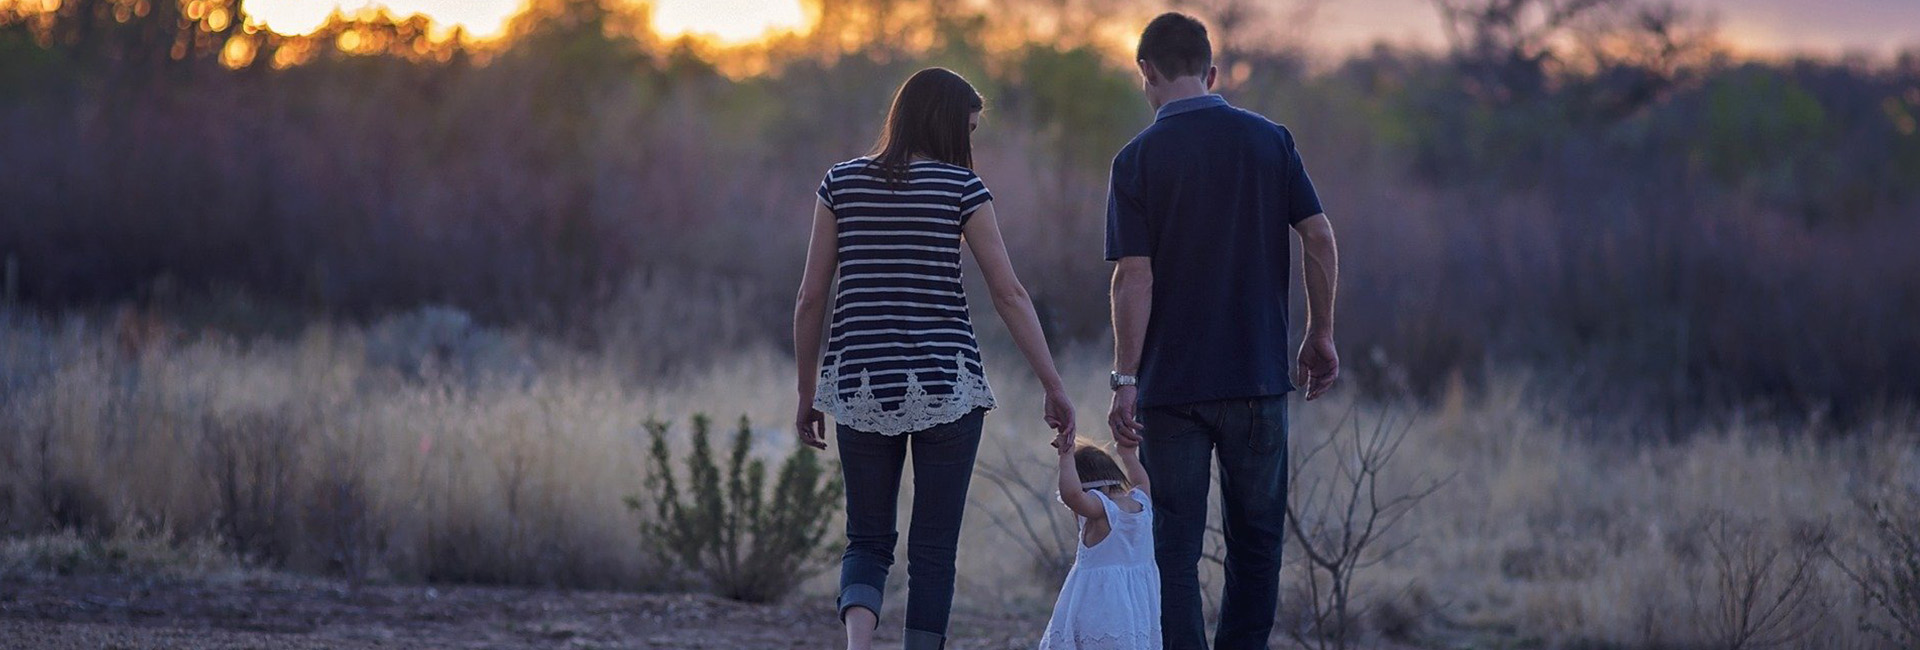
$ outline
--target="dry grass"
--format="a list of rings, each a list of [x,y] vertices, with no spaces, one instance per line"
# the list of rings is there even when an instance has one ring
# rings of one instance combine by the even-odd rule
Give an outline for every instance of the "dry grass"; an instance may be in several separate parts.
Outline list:
[[[54,324],[15,315],[0,332],[0,528],[14,537],[58,529],[76,531],[66,544],[160,530],[175,543],[210,540],[255,562],[370,580],[470,581],[650,589],[663,586],[635,517],[620,500],[643,489],[647,419],[682,420],[695,412],[758,422],[756,454],[782,455],[792,443],[780,424],[791,409],[788,360],[775,351],[746,347],[695,372],[636,382],[622,360],[560,350],[516,334],[459,326],[456,333],[398,338],[390,329],[315,326],[295,340],[241,343],[209,335],[127,346],[77,319]],[[1817,530],[1854,544],[1872,531],[1851,495],[1867,487],[1920,484],[1920,451],[1912,418],[1887,418],[1870,430],[1839,432],[1736,422],[1666,444],[1612,442],[1525,399],[1525,383],[1509,377],[1478,396],[1457,391],[1432,407],[1398,410],[1340,399],[1295,408],[1294,448],[1317,444],[1350,409],[1367,423],[1389,415],[1413,420],[1392,464],[1377,477],[1383,490],[1420,490],[1425,477],[1452,477],[1380,543],[1399,552],[1358,573],[1352,597],[1371,613],[1356,632],[1366,639],[1479,646],[1712,647],[1727,631],[1707,622],[1727,609],[1723,584],[1752,584],[1763,597],[1789,584],[1715,558],[1787,558],[1760,571],[1783,572]],[[987,479],[978,480],[961,558],[960,607],[1043,617],[1054,585],[1043,541],[1066,519],[1048,491],[1000,490]],[[1001,408],[989,417],[984,451],[1003,474],[1045,482],[1049,469],[1039,400],[1012,353],[988,351]],[[1834,565],[1817,561],[1791,587],[1796,635],[1778,646],[1881,647],[1854,622],[1878,617]],[[1063,354],[1086,425],[1100,423],[1106,404],[1097,349]],[[1039,530],[1037,545],[1008,532],[1023,512]],[[802,588],[810,597],[830,591],[830,574]],[[1737,522],[1738,535],[1716,534],[1708,521]],[[1301,471],[1325,477],[1335,468],[1322,462]]]

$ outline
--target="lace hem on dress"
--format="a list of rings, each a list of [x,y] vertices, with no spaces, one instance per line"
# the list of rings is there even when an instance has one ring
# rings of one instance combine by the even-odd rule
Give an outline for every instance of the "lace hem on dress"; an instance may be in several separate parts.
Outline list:
[[[837,363],[823,370],[813,402],[815,408],[833,415],[838,423],[856,430],[890,436],[923,430],[956,421],[977,409],[995,408],[995,400],[984,377],[971,370],[964,355],[955,355],[955,370],[958,378],[949,395],[937,396],[929,395],[915,373],[909,373],[906,393],[895,408],[889,410],[872,393],[869,374],[863,370],[860,375],[860,386],[849,395],[842,396],[839,387],[841,379]]]
[[[1135,630],[1117,633],[1069,633],[1061,631],[1049,631],[1039,646],[1042,650],[1067,649],[1082,650],[1137,650],[1161,647],[1162,634],[1157,623],[1151,630]]]

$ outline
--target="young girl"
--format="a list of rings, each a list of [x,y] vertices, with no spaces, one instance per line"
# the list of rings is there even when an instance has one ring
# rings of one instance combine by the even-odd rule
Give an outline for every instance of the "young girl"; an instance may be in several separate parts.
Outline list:
[[[1160,615],[1160,582],[1153,551],[1152,512],[1147,473],[1139,460],[1137,447],[1119,447],[1120,463],[1100,448],[1077,440],[1063,432],[1053,442],[1059,454],[1059,487],[1061,499],[1078,517],[1080,538],[1074,563],[1063,586],[1039,650],[1157,650],[1162,647]]]

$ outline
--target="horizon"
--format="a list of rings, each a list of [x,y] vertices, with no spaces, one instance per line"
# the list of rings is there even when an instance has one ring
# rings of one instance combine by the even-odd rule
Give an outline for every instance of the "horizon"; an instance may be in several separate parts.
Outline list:
[[[1677,0],[1680,6],[1712,18],[1722,43],[1738,55],[1759,57],[1796,56],[1832,57],[1858,55],[1885,57],[1920,48],[1920,4],[1895,0],[1833,0],[1827,3],[1798,0]],[[1278,25],[1271,29],[1321,54],[1345,56],[1382,44],[1428,48],[1444,47],[1440,15],[1429,0],[1363,0],[1320,4],[1311,14],[1309,29],[1303,34]],[[298,35],[316,30],[335,10],[347,14],[380,7],[396,15],[422,14],[449,30],[457,25],[481,40],[499,37],[508,21],[525,7],[525,0],[349,0],[342,2],[313,2],[309,0],[253,0],[247,4],[249,16],[279,34]],[[689,37],[726,45],[748,45],[775,34],[810,31],[813,12],[799,0],[654,0],[650,28],[667,38]]]

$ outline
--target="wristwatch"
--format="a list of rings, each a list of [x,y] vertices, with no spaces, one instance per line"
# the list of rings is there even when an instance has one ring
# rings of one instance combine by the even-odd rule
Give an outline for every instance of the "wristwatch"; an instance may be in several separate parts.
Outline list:
[[[1121,387],[1126,386],[1135,386],[1138,382],[1137,376],[1118,373],[1113,371],[1110,375],[1110,390],[1117,390]]]

